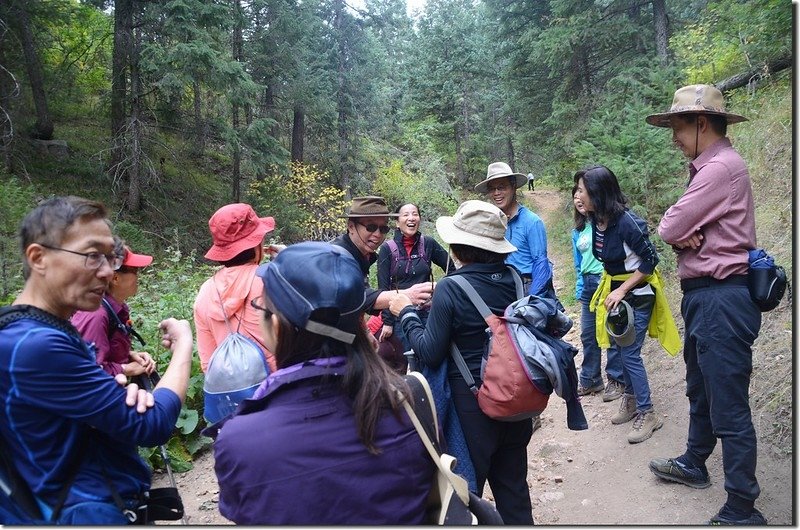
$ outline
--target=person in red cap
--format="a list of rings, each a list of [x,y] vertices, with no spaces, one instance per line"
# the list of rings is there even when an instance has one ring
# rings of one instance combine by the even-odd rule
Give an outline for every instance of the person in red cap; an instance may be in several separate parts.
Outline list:
[[[132,350],[130,319],[130,310],[125,301],[137,293],[139,271],[153,262],[152,256],[133,253],[127,245],[119,238],[115,237],[115,253],[123,258],[121,266],[115,270],[99,308],[93,311],[77,311],[70,320],[86,341],[94,345],[98,364],[110,375],[122,374],[129,377],[153,373],[156,363],[148,352]]]
[[[206,372],[213,352],[229,333],[226,319],[234,329],[257,342],[266,353],[266,358],[272,372],[276,369],[274,357],[265,345],[259,325],[259,314],[248,304],[263,293],[263,283],[256,275],[256,269],[264,257],[263,240],[266,234],[275,229],[274,217],[259,217],[249,204],[235,203],[224,206],[215,212],[209,220],[209,228],[214,242],[204,257],[223,266],[201,286],[194,303],[194,318],[197,337],[197,346],[202,372]]]

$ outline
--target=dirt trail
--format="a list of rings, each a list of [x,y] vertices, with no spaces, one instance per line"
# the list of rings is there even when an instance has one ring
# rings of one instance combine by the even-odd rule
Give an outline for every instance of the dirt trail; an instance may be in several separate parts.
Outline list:
[[[647,468],[650,458],[676,456],[684,451],[688,421],[688,403],[684,394],[684,369],[682,357],[669,358],[653,339],[647,339],[643,353],[656,411],[663,416],[664,426],[645,442],[631,446],[625,438],[631,424],[617,426],[610,423],[610,419],[617,409],[620,401],[605,403],[599,394],[583,398],[582,403],[590,428],[584,431],[569,431],[566,425],[566,411],[563,400],[554,395],[542,416],[543,427],[535,432],[529,445],[528,479],[536,524],[581,525],[627,524],[632,525],[703,525],[725,501],[720,445],[708,462],[712,486],[702,491],[659,480]],[[792,463],[790,459],[773,457],[762,442],[759,446],[758,478],[763,493],[756,504],[771,524],[788,525],[792,523],[793,493]],[[197,459],[193,470],[177,476],[178,486],[183,496],[189,524],[227,524],[217,509],[218,488],[213,470],[213,456],[209,450]],[[525,193],[525,200],[543,219],[550,232],[557,215],[562,215],[563,195],[545,188]],[[560,294],[574,288],[563,281],[572,265],[571,249],[551,245],[556,238],[551,236],[548,253],[555,266],[555,286]],[[576,305],[566,309],[576,324],[564,339],[579,347],[579,309]],[[158,474],[154,481],[156,486],[166,485],[166,477]],[[583,358],[580,353],[575,360],[579,368]]]

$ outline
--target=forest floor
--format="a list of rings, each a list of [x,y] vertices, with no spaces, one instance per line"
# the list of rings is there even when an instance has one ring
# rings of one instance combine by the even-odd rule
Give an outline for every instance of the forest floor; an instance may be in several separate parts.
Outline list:
[[[633,445],[627,442],[626,436],[631,424],[611,425],[610,418],[618,409],[619,401],[604,403],[601,394],[582,397],[582,403],[590,428],[583,431],[571,431],[567,428],[565,402],[554,394],[542,416],[542,427],[535,432],[528,447],[528,481],[536,525],[694,525],[703,524],[718,511],[726,499],[720,443],[707,463],[712,483],[711,488],[699,490],[658,479],[647,469],[651,458],[679,456],[684,450],[688,425],[688,402],[685,396],[685,372],[682,356],[669,357],[654,339],[647,339],[643,351],[655,408],[664,420],[664,426],[645,442]],[[762,492],[756,504],[772,525],[791,525],[793,521],[794,484],[792,458],[778,455],[760,440],[757,473]],[[196,459],[193,470],[175,477],[183,498],[188,524],[230,524],[218,511],[218,488],[213,468],[213,453],[208,450]],[[550,227],[563,202],[561,193],[545,189],[524,193],[525,199]],[[556,267],[555,279],[567,277],[566,272],[572,265],[571,250],[557,248],[551,244],[549,254]],[[564,339],[580,348],[578,305],[567,308],[575,324]],[[167,486],[166,475],[156,474],[154,486]],[[574,287],[556,281],[556,290],[563,293]],[[580,367],[583,358],[580,353],[576,358],[576,367]],[[488,487],[483,496],[492,499]]]

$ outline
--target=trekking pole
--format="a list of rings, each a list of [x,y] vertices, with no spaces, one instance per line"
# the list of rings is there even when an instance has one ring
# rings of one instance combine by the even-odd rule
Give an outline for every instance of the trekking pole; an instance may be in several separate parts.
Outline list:
[[[171,486],[177,490],[177,486],[170,463],[170,460],[166,448],[163,444],[159,446],[160,453],[166,469],[168,478]],[[152,392],[152,388],[160,382],[160,377],[157,372],[154,371],[151,375],[143,374],[139,377],[141,380],[143,388],[148,392]],[[181,525],[188,525],[184,511],[184,514],[181,519]]]

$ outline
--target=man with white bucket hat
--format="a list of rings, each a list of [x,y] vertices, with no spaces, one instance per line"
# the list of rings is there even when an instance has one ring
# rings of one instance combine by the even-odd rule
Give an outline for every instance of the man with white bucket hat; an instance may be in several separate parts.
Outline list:
[[[647,124],[673,129],[673,141],[689,160],[689,183],[683,195],[667,210],[658,227],[658,234],[676,251],[683,298],[681,308],[685,324],[684,353],[690,419],[686,450],[680,457],[655,459],[650,462],[650,470],[661,478],[698,488],[711,486],[705,463],[714,450],[717,438],[721,438],[727,501],[709,523],[766,525],[766,518],[753,506],[760,490],[756,477],[757,441],[749,404],[749,386],[752,369],[752,345],[760,331],[761,313],[750,297],[747,285],[748,251],[756,247],[755,215],[751,183],[745,163],[726,136],[728,124],[746,121],[744,117],[726,111],[721,91],[710,85],[691,85],[676,90],[670,111],[646,117]]]
[[[486,201],[500,208],[509,220],[504,237],[519,249],[508,256],[506,263],[516,268],[522,277],[526,294],[549,297],[557,300],[552,281],[552,267],[547,256],[547,238],[544,224],[539,216],[518,203],[515,190],[522,187],[528,182],[527,176],[521,173],[516,173],[504,162],[490,163],[487,169],[487,178],[474,187],[475,191],[486,195]]]

